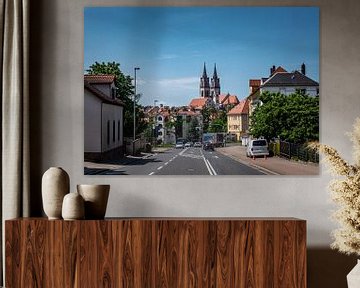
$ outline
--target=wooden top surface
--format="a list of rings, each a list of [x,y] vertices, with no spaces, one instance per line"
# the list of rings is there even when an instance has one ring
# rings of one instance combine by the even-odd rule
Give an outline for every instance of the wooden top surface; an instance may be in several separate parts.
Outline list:
[[[108,217],[102,220],[74,220],[77,221],[129,221],[133,220],[140,221],[306,221],[307,220],[291,217]],[[6,220],[7,221],[29,221],[33,220],[42,221],[65,221],[61,219],[57,220],[49,220],[45,217],[31,217],[27,218],[18,218]]]

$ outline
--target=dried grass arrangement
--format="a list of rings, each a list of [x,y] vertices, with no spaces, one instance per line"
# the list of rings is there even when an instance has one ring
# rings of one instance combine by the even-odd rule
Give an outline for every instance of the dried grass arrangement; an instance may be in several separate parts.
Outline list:
[[[334,241],[330,247],[346,254],[356,254],[360,257],[360,118],[357,118],[353,126],[353,131],[349,135],[353,145],[353,149],[354,165],[350,164],[341,157],[337,150],[330,146],[318,143],[311,143],[310,147],[316,149],[325,156],[324,159],[329,166],[332,173],[336,178],[331,181],[329,187],[331,191],[331,199],[339,206],[333,215],[334,220],[340,223],[341,227],[333,231]]]

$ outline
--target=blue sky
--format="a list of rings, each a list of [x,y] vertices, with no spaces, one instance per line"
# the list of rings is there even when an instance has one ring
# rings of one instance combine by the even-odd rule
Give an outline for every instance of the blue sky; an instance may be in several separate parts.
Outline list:
[[[249,91],[248,83],[249,79],[258,79],[269,76],[269,70],[272,65],[281,66],[289,71],[298,70],[303,62],[306,64],[307,76],[319,82],[319,8],[315,7],[87,7],[84,11],[84,71],[95,61],[114,61],[120,63],[120,68],[125,74],[133,76],[135,67],[141,67],[137,74],[137,91],[142,94],[141,103],[145,105],[152,105],[157,100],[165,105],[175,106],[188,105],[191,99],[199,97],[199,78],[202,73],[204,61],[206,62],[208,77],[212,76],[215,62],[221,86],[221,93],[229,93],[237,95],[240,100],[247,96]]]

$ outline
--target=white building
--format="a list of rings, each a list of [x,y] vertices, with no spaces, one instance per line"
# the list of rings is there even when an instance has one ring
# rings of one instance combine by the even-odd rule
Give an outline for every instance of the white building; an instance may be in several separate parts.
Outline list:
[[[113,159],[121,157],[124,151],[123,146],[123,104],[116,96],[115,77],[111,75],[84,75],[84,158],[88,160]]]
[[[158,114],[155,117],[155,136],[158,143],[167,144],[173,144],[176,142],[175,131],[175,127],[171,127],[167,125],[171,120],[171,116],[169,112],[167,111],[162,111],[160,110]]]
[[[276,67],[271,68],[271,74],[269,78],[262,78],[260,88],[260,93],[267,91],[271,93],[280,93],[286,95],[294,94],[298,91],[305,94],[316,97],[315,96],[319,95],[319,83],[306,76],[305,64],[302,64],[301,68],[301,72],[298,71],[288,72],[281,67],[275,68]]]

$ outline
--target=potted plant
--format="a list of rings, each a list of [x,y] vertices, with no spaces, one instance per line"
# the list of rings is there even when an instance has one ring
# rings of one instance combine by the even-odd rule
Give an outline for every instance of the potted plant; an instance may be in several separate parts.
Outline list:
[[[331,199],[338,205],[338,209],[334,212],[333,217],[341,226],[332,232],[334,240],[331,247],[338,250],[343,253],[348,254],[355,254],[360,257],[360,118],[357,118],[354,124],[352,133],[348,133],[353,144],[353,148],[354,164],[350,164],[341,157],[337,150],[330,146],[324,144],[316,143],[309,144],[311,147],[316,149],[325,156],[324,159],[331,169],[332,173],[335,177],[330,183],[329,187],[331,191]],[[360,279],[360,260],[358,263],[348,275],[347,278],[349,288],[355,287],[359,287]]]

